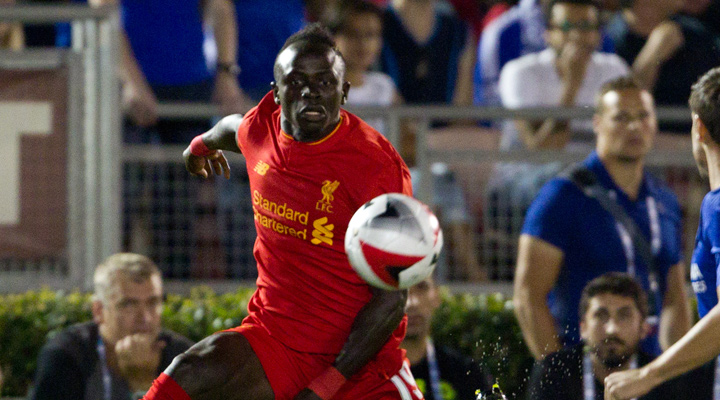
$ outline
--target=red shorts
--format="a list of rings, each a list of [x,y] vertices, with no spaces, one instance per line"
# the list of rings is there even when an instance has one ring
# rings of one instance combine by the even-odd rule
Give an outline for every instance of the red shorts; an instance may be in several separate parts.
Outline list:
[[[260,361],[277,400],[291,400],[314,379],[331,366],[335,359],[336,355],[307,353],[298,352],[288,347],[270,335],[262,325],[245,322],[240,326],[227,331],[240,332],[249,342]],[[333,399],[372,400],[422,400],[423,396],[417,387],[409,367],[409,363],[406,358],[405,361],[393,375],[386,373],[377,363],[372,361],[344,385]]]

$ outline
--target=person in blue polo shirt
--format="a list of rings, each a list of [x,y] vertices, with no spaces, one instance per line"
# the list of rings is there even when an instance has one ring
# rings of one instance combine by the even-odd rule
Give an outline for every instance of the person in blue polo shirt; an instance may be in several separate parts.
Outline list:
[[[651,354],[660,354],[658,343],[667,348],[684,334],[690,326],[690,314],[684,287],[684,273],[680,245],[680,212],[678,203],[673,193],[644,169],[644,160],[658,131],[652,95],[631,78],[621,77],[605,83],[598,93],[593,124],[597,137],[596,149],[579,167],[595,176],[595,187],[606,193],[606,198],[623,210],[646,241],[648,257],[644,257],[635,244],[630,223],[622,224],[594,197],[588,197],[578,184],[567,175],[554,178],[543,187],[528,211],[520,238],[513,299],[523,335],[532,353],[538,360],[566,345],[578,343],[578,305],[583,287],[594,278],[610,271],[626,272],[637,279],[648,293],[655,312],[650,315],[655,330],[641,348]],[[651,274],[645,259],[654,260]]]
[[[631,399],[639,396],[665,381],[708,362],[720,355],[720,306],[718,306],[718,274],[720,270],[720,67],[716,67],[705,74],[692,87],[690,98],[690,107],[692,114],[692,128],[691,132],[694,157],[701,175],[708,177],[711,191],[704,197],[701,208],[701,214],[692,261],[691,274],[692,285],[698,299],[698,312],[701,319],[685,336],[651,363],[632,373],[613,374],[606,378],[606,399]],[[711,398],[720,400],[720,365],[710,362],[710,377],[714,378],[714,385],[704,383],[701,376],[695,381],[695,386],[703,386],[714,392]],[[685,398],[701,398],[690,396]]]

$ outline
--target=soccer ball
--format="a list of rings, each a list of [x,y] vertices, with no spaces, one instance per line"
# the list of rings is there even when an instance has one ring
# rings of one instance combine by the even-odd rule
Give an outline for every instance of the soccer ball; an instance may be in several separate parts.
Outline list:
[[[415,199],[399,193],[388,193],[376,197],[359,208],[350,220],[345,237],[345,247],[351,266],[368,284],[382,289],[391,290],[405,289],[427,278],[434,271],[443,243],[443,236],[437,218],[426,205]]]

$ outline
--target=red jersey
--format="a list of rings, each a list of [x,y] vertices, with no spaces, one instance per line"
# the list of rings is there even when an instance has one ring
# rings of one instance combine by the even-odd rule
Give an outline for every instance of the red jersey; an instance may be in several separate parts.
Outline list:
[[[344,237],[348,223],[355,211],[366,202],[383,193],[396,192],[412,195],[409,170],[389,141],[359,118],[341,109],[341,122],[332,133],[319,141],[307,143],[297,141],[283,131],[280,124],[281,112],[271,93],[245,115],[238,129],[237,142],[246,159],[257,235],[254,251],[258,269],[257,289],[248,306],[250,318],[263,324],[270,334],[292,349],[309,353],[338,354],[346,341],[357,313],[371,298],[370,288],[351,267],[344,249]],[[380,353],[391,353],[401,363],[399,345],[404,336],[406,323],[405,318]]]

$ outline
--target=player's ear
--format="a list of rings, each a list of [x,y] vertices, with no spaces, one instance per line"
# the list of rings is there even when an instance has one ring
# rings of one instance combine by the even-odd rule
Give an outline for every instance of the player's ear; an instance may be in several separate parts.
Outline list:
[[[94,299],[92,302],[92,310],[93,320],[96,324],[100,325],[99,324],[103,323],[104,319],[103,314],[103,307],[104,307],[102,303],[99,299]]]
[[[708,143],[709,137],[709,132],[707,127],[699,117],[699,115],[695,113],[692,114],[693,127],[695,132],[691,132],[691,134],[697,134],[700,143]]]
[[[345,81],[343,84],[342,93],[343,93],[342,96],[341,105],[343,105],[347,103],[349,88],[350,90],[350,82]]]
[[[275,103],[279,105],[280,103],[280,101],[278,87],[275,81],[273,81],[270,83],[272,90]]]

